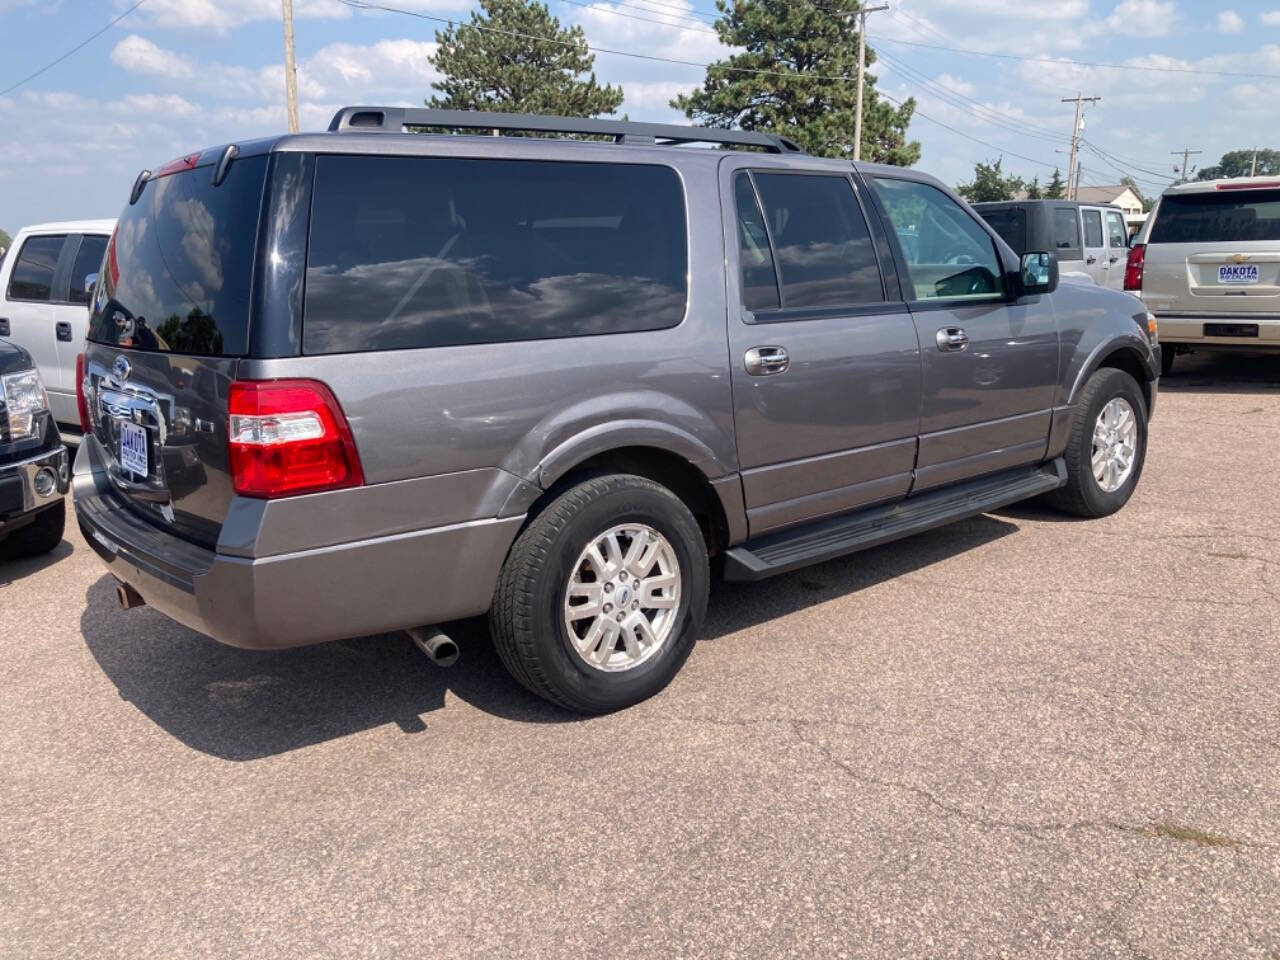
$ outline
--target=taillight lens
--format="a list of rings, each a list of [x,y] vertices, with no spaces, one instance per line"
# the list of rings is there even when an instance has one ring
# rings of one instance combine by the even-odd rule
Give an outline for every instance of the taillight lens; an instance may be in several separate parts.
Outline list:
[[[329,388],[316,380],[235,381],[231,386],[229,400],[229,449],[233,486],[238,495],[266,499],[363,485],[363,474],[348,422]]]
[[[77,406],[81,430],[86,436],[92,432],[92,424],[89,406],[85,391],[86,363],[85,354],[81,353],[76,357],[75,383]]]
[[[1126,262],[1123,289],[1127,291],[1142,291],[1146,244],[1136,244],[1129,249]]]

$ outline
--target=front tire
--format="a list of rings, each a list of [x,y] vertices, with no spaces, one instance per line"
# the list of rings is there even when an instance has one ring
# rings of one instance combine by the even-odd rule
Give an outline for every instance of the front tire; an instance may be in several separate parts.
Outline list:
[[[1082,391],[1078,411],[1064,455],[1068,475],[1067,484],[1050,496],[1051,502],[1061,510],[1081,517],[1096,518],[1110,515],[1125,505],[1135,489],[1144,466],[1148,431],[1146,402],[1139,386],[1132,376],[1119,369],[1101,368],[1090,377]]]
[[[586,713],[607,713],[632,705],[662,690],[680,669],[693,646],[705,613],[709,582],[708,556],[701,530],[686,505],[667,489],[643,477],[619,474],[585,480],[562,493],[529,523],[516,541],[501,572],[490,616],[490,628],[497,653],[513,676],[528,689],[563,708]]]
[[[55,505],[43,509],[31,523],[11,533],[0,545],[0,554],[13,558],[26,558],[48,554],[62,542],[65,525],[65,500],[60,500]]]

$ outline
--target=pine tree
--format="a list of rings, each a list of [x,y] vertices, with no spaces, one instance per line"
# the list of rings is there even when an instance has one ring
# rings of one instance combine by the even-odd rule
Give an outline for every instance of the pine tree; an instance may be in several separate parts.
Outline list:
[[[1065,185],[1062,179],[1059,169],[1055,167],[1052,179],[1049,184],[1045,189],[1044,194],[1045,199],[1065,199]]]
[[[1027,185],[1026,192],[1026,199],[1033,200],[1043,199],[1043,191],[1039,184],[1037,175],[1031,183]]]
[[[502,111],[586,117],[614,113],[624,100],[622,88],[599,84],[592,69],[594,60],[581,27],[563,28],[545,4],[523,0],[481,0],[482,12],[473,10],[469,23],[450,26],[446,31],[436,31],[438,50],[429,60],[444,76],[431,86],[443,95],[430,97],[426,105],[437,108]]]
[[[855,120],[858,34],[856,28],[859,0],[716,0],[721,16],[714,25],[722,43],[745,51],[710,65],[702,88],[674,99],[670,103],[700,125],[780,133],[794,140],[813,155],[852,157]],[[920,158],[920,143],[906,140],[906,129],[916,106],[913,98],[896,107],[876,95],[874,76],[865,77],[861,157],[866,160],[910,166]],[[867,47],[867,65],[875,63],[875,53]]]
[[[998,159],[993,162],[979,162],[975,164],[974,180],[970,183],[958,185],[956,189],[959,194],[972,203],[1009,200],[1024,186],[1024,180],[1014,175],[1006,177],[1002,175],[1002,159]]]

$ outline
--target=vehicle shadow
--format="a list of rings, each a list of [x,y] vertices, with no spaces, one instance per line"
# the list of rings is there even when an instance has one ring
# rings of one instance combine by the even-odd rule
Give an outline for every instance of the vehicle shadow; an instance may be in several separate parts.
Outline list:
[[[12,557],[6,550],[6,545],[0,541],[0,589],[51,566],[72,555],[74,548],[71,542],[65,539],[50,552],[37,557],[23,558]]]
[[[1280,392],[1280,353],[1250,353],[1206,350],[1197,349],[1194,353],[1181,355],[1176,358],[1173,371],[1160,379],[1160,391],[1171,392],[1230,394],[1248,394]]]
[[[430,713],[445,706],[446,692],[492,715],[523,723],[579,722],[587,718],[558,709],[530,694],[509,677],[492,647],[484,620],[475,619],[447,625],[463,652],[456,666],[445,670],[432,665],[404,634],[397,633],[282,651],[256,652],[229,647],[192,632],[146,607],[124,613],[116,604],[112,577],[104,576],[89,587],[80,626],[87,647],[120,694],[157,725],[193,749],[230,761],[261,759],[394,722],[407,735],[426,731]],[[759,583],[714,583],[703,639],[710,641],[918,569],[1016,532],[1016,524],[982,515],[942,529]]]

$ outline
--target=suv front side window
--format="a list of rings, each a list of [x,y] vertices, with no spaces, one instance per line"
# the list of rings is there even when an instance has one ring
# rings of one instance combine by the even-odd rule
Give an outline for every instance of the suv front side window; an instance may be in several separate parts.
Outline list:
[[[65,235],[51,236],[33,236],[26,239],[17,257],[10,280],[7,293],[8,299],[44,302],[50,302],[55,269],[65,240]]]
[[[910,300],[950,300],[1001,297],[1004,293],[1003,273],[993,239],[960,205],[934,186],[920,182],[878,176],[873,182],[895,231],[906,260],[912,293]]]

